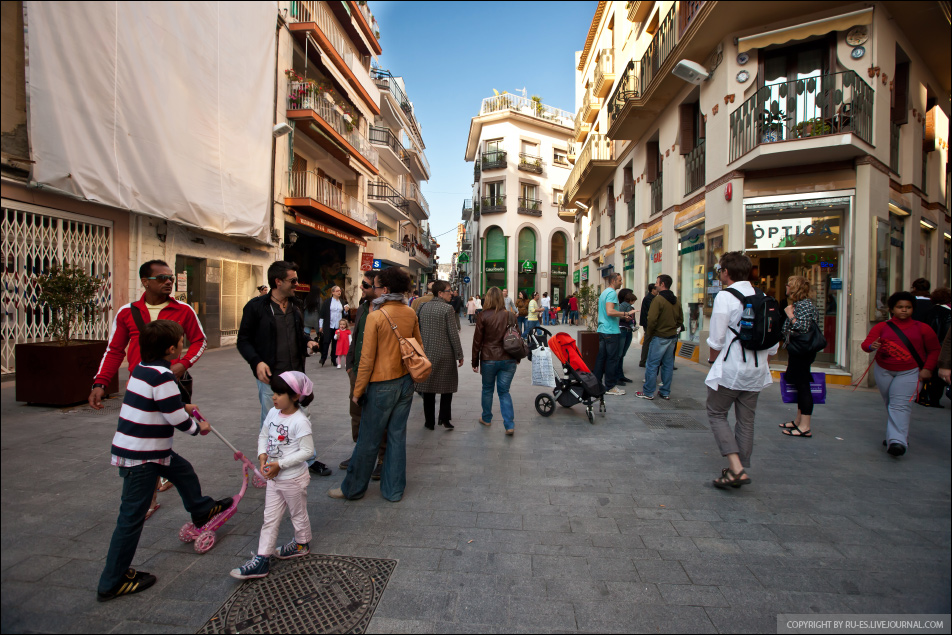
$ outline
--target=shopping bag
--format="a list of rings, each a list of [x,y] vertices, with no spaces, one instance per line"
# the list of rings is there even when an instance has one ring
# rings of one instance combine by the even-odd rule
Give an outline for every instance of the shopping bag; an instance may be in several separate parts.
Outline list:
[[[825,373],[811,373],[811,379],[810,388],[813,398],[814,404],[825,404],[826,388]],[[786,382],[785,377],[785,373],[781,373],[780,382],[781,394],[783,403],[796,403],[798,396],[797,390],[795,386]]]
[[[532,356],[532,385],[537,386],[544,386],[552,388],[556,387],[555,377],[551,358],[551,354],[548,348],[543,346],[534,350]]]

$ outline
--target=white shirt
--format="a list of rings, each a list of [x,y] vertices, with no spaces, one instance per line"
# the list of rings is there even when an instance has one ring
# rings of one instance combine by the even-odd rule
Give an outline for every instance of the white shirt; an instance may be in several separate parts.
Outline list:
[[[707,376],[705,383],[715,391],[720,386],[734,390],[758,392],[772,383],[769,367],[769,356],[777,353],[780,344],[774,345],[771,349],[759,351],[743,350],[739,341],[730,345],[736,335],[728,329],[740,330],[740,322],[744,307],[740,300],[729,293],[721,291],[715,297],[712,313],[709,323],[710,330],[707,342],[710,348],[721,351]],[[754,289],[748,281],[740,281],[728,286],[746,296],[754,295]]]
[[[332,298],[329,312],[330,316],[330,323],[329,328],[333,328],[336,329],[339,324],[343,314],[343,304],[336,298]]]
[[[542,307],[542,308],[547,310],[551,308],[551,299],[548,297],[544,297],[541,299]]]
[[[475,306],[476,310],[481,310],[482,308],[482,304],[481,299],[476,299],[475,302]]]
[[[311,458],[314,452],[311,424],[301,408],[291,415],[284,415],[276,408],[272,408],[262,425],[258,440],[258,455],[267,454],[270,460],[276,460],[281,469],[274,480],[282,480],[294,478],[307,471],[308,467],[306,461]]]

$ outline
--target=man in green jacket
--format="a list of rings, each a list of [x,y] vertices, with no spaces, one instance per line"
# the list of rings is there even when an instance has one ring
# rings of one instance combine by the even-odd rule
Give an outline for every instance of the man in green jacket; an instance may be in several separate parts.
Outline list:
[[[660,366],[661,386],[658,392],[662,399],[669,400],[670,396],[678,332],[683,329],[683,311],[677,297],[670,290],[673,281],[670,276],[663,274],[657,277],[656,287],[659,292],[657,297],[651,302],[647,320],[645,340],[650,340],[643,390],[635,394],[640,398],[653,400]]]

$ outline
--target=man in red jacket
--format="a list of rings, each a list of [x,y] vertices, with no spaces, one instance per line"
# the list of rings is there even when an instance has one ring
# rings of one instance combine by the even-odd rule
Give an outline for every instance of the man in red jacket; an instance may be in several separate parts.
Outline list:
[[[139,330],[132,312],[137,310],[143,324],[159,319],[170,320],[181,324],[190,346],[181,359],[172,360],[171,369],[177,378],[181,378],[187,369],[196,363],[206,348],[206,337],[197,316],[191,306],[171,298],[175,277],[168,264],[160,260],[151,260],[141,265],[139,273],[145,292],[139,300],[121,307],[117,312],[111,328],[107,349],[96,375],[88,401],[92,408],[101,409],[105,388],[118,371],[127,353],[130,373],[141,361],[139,346]]]

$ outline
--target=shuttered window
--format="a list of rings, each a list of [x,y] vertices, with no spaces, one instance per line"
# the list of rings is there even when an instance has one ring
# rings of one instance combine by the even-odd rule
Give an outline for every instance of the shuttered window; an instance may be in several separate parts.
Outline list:
[[[660,172],[660,156],[659,143],[656,141],[651,141],[646,143],[646,181],[652,183],[658,179]]]

